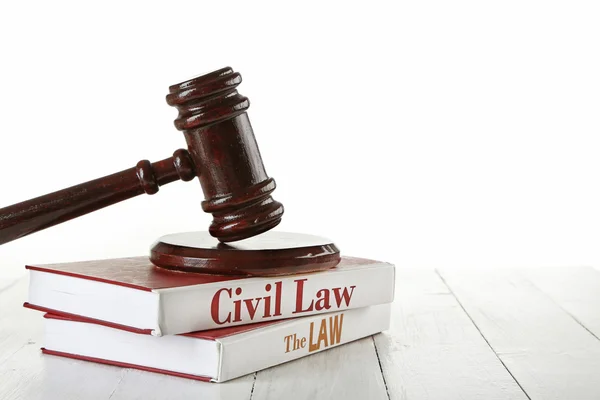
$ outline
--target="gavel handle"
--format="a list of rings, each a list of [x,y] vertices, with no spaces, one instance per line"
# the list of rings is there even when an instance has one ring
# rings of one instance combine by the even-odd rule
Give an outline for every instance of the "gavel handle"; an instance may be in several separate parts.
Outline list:
[[[180,149],[175,152],[172,157],[153,163],[146,160],[140,161],[135,167],[110,175],[0,209],[0,245],[97,210],[144,193],[153,194],[159,190],[159,186],[178,180],[188,181],[194,178],[196,174],[193,162],[187,150]]]

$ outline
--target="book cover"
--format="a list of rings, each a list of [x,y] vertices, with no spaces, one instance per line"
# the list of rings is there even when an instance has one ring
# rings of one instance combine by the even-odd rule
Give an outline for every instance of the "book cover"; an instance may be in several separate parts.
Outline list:
[[[246,325],[180,335],[158,337],[54,315],[46,314],[45,325],[44,353],[125,367],[140,369],[194,379],[217,382],[225,381],[334,347],[375,334],[389,328],[391,304],[384,304],[375,306],[297,318]]]
[[[104,322],[135,330],[139,333],[150,333],[157,336],[176,334],[289,318],[363,307],[393,302],[395,267],[390,263],[345,256],[335,268],[321,272],[275,277],[242,277],[174,272],[156,267],[145,257],[128,258],[43,265],[29,265],[30,279],[29,293],[26,307],[100,323]]]

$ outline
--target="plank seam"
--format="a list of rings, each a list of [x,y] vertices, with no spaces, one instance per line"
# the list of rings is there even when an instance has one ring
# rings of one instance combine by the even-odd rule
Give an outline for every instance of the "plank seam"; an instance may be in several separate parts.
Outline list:
[[[467,311],[458,297],[454,292],[450,286],[446,281],[438,269],[435,269],[435,272],[446,286],[461,308],[465,313],[471,322],[472,323],[488,346],[493,352],[498,360],[509,374],[514,381],[522,391],[527,398],[527,399],[531,400],[531,398],[520,383],[508,368],[496,351],[485,336],[483,334],[479,327]]]
[[[391,399],[388,387],[383,369],[376,342],[375,341],[375,335],[372,335],[371,337],[374,347],[380,370],[384,384],[385,387],[388,400],[392,400]]]
[[[131,370],[129,369],[123,369],[122,374],[121,372],[120,377],[114,388],[110,394],[108,398],[110,400],[113,396],[123,380],[125,376]]]
[[[527,281],[537,290],[552,301],[555,305],[569,316],[578,324],[585,330],[592,335],[595,339],[600,340],[600,338],[593,332],[589,329],[579,320],[571,313],[566,309],[559,304],[552,296],[537,285],[529,278],[521,273],[519,274],[522,278]]]
[[[254,372],[254,376],[252,385],[250,395],[249,400],[252,400],[254,390],[258,372]]]

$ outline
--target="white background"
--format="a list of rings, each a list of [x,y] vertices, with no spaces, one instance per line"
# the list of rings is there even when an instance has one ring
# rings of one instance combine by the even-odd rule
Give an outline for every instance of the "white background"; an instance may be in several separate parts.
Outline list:
[[[5,206],[134,166],[139,159],[158,161],[186,144],[182,134],[172,126],[176,113],[164,100],[169,85],[229,64],[245,78],[238,91],[251,99],[250,117],[268,174],[279,183],[274,195],[287,209],[279,229],[324,235],[334,240],[345,254],[388,260],[400,266],[488,267],[503,266],[600,265],[600,117],[600,5],[595,1],[521,1],[315,2],[271,2],[163,2],[160,7],[150,2],[0,2],[0,206]],[[143,255],[156,238],[166,233],[207,229],[211,217],[200,210],[201,190],[197,181],[165,185],[156,196],[141,196],[0,247],[0,273],[21,273],[24,264]]]

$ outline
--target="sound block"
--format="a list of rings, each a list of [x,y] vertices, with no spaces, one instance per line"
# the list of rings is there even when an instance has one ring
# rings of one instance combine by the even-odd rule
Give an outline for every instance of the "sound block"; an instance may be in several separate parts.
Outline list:
[[[150,261],[158,267],[185,272],[236,275],[263,276],[285,275],[319,271],[329,269],[337,265],[340,260],[340,251],[330,240],[318,236],[296,233],[269,231],[257,236],[227,244],[218,241],[206,231],[171,234],[161,237],[153,245],[150,252]]]

